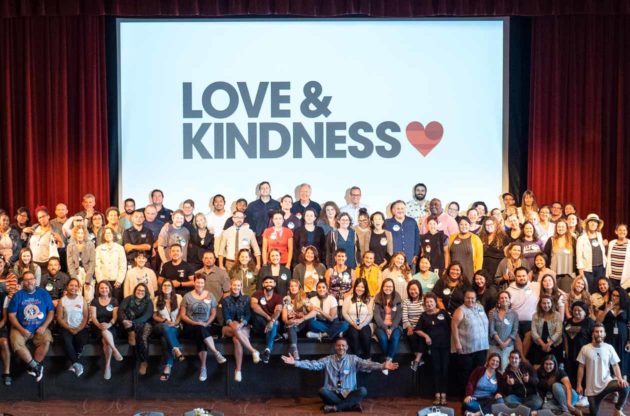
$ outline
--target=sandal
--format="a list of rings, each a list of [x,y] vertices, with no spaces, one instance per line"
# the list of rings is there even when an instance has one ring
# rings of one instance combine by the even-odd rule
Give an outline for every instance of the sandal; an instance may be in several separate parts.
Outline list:
[[[433,402],[433,405],[436,406],[442,405],[441,404],[440,395],[438,394],[436,394],[435,399]]]
[[[171,373],[171,369],[169,366],[165,366],[163,371],[160,377],[160,381],[161,381],[165,382],[169,380]],[[168,373],[167,371],[168,368]]]
[[[180,349],[176,348],[173,349],[173,354],[175,359],[180,362],[182,362],[185,360],[185,356],[183,354]]]

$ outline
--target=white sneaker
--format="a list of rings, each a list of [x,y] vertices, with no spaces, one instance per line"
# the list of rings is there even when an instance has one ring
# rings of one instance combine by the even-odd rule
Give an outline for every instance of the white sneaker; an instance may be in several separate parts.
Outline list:
[[[227,360],[221,353],[217,351],[217,352],[215,355],[216,360],[218,364],[222,364],[226,362]]]
[[[320,341],[321,341],[322,337],[322,335],[323,334],[310,331],[309,330],[306,334],[306,337],[310,339],[316,339]]]
[[[241,382],[242,380],[242,375],[241,371],[235,371],[234,380],[236,382]]]
[[[84,370],[83,366],[79,363],[74,363],[76,364],[73,364],[74,371],[77,377],[79,377],[83,374]]]
[[[111,369],[110,367],[106,367],[104,371],[104,379],[106,380],[110,380],[111,378]]]
[[[260,356],[260,355],[259,351],[254,351],[252,354],[253,363],[256,364],[260,362],[261,361]]]
[[[206,381],[207,377],[207,369],[204,367],[203,366],[200,370],[199,379],[200,382],[202,382]]]
[[[384,369],[383,368],[382,373],[387,376],[389,374],[389,370],[388,369]]]
[[[576,406],[583,407],[588,407],[589,405],[589,403],[587,397],[583,396],[579,396],[579,400],[576,402]]]
[[[68,369],[69,372],[72,372],[76,374],[76,368],[75,364],[72,364]]]

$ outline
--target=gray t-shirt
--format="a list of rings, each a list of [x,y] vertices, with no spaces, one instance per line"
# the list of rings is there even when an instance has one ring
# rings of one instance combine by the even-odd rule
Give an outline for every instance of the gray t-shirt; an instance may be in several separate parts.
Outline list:
[[[205,322],[209,319],[212,309],[217,307],[217,302],[214,296],[209,291],[206,298],[202,299],[198,299],[193,296],[193,292],[189,292],[184,297],[181,307],[185,308],[187,316],[192,320],[196,322]]]
[[[171,260],[169,247],[174,244],[179,244],[182,248],[183,260],[187,262],[187,246],[190,239],[190,232],[184,227],[177,229],[171,224],[166,223],[162,228],[158,237],[158,244],[165,248],[165,254],[168,262]]]

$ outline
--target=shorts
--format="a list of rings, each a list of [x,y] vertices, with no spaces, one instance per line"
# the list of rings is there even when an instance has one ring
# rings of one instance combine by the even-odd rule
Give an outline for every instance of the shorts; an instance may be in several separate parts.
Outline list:
[[[10,338],[12,349],[15,351],[27,348],[26,344],[31,340],[33,344],[36,348],[46,343],[52,343],[53,339],[50,330],[47,328],[43,334],[34,333],[30,339],[26,339],[18,330],[12,329],[10,333]]]

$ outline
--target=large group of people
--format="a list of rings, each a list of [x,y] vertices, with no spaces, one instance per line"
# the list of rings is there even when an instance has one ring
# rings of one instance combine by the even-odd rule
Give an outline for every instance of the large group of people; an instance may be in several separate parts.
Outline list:
[[[480,200],[462,210],[458,203],[429,199],[424,183],[413,186],[412,201],[394,200],[385,212],[373,211],[361,203],[361,188],[352,186],[341,209],[335,201],[314,202],[309,184],[299,185],[295,202],[290,194],[273,200],[269,182],[259,183],[255,201],[237,200],[231,213],[222,194],[212,196],[209,213],[195,212],[195,201],[185,200],[175,212],[165,208],[163,191],[152,190],[149,205],[139,209],[133,199],[125,199],[122,212],[114,206],[99,212],[94,195],[86,194],[82,201],[83,210],[71,216],[65,203],[58,203],[53,212],[43,206],[17,209],[12,223],[10,213],[0,210],[0,346],[4,384],[11,385],[10,353],[15,352],[38,381],[43,377],[45,355],[56,334],[63,344],[70,371],[82,376],[81,350],[91,336],[99,338],[103,347],[105,380],[112,378],[111,359],[124,360],[117,346],[124,339],[133,349],[141,376],[147,373],[149,337],[157,337],[163,345],[162,381],[167,381],[176,362],[183,360],[180,337],[197,342],[200,382],[207,379],[206,360],[209,351],[220,365],[227,361],[214,344],[217,336],[232,340],[234,347],[236,382],[243,380],[242,363],[246,353],[256,363],[268,363],[275,343],[287,338],[290,353],[283,361],[309,370],[327,369],[327,387],[320,392],[329,411],[354,408],[366,393],[356,388],[355,371],[394,370],[401,341],[409,344],[413,372],[427,363],[436,405],[447,405],[448,372],[458,372],[458,389],[468,413],[485,414],[495,402],[578,413],[576,404],[588,405],[595,414],[604,395],[616,391],[616,414],[620,416],[628,393],[626,378],[630,369],[629,319],[630,255],[626,224],[616,224],[611,241],[602,236],[603,221],[594,212],[581,218],[572,203],[539,205],[532,190],[523,193],[520,207],[511,193],[503,194],[501,208],[488,209]],[[336,354],[318,362],[300,362],[300,339],[343,339],[335,345]],[[340,380],[328,380],[331,369],[343,364],[353,368]],[[372,362],[372,339],[377,342],[384,358],[382,363]],[[251,343],[251,336],[263,338],[265,348],[258,352]]]

